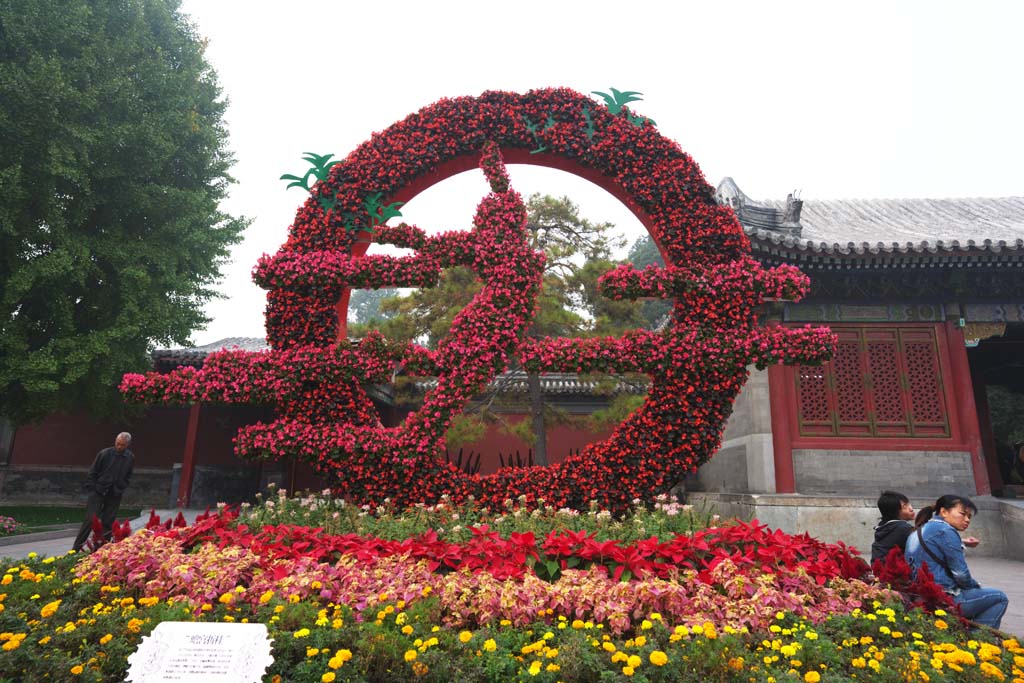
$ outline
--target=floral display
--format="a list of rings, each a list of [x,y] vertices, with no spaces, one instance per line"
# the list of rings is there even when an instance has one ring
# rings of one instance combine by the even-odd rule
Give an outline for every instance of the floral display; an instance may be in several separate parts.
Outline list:
[[[569,89],[543,89],[521,94],[501,92],[438,101],[377,134],[338,163],[326,155],[306,155],[315,168],[304,176],[284,176],[311,194],[296,216],[287,241],[275,255],[261,258],[254,271],[254,281],[268,290],[267,331],[271,352],[224,351],[210,356],[202,369],[181,368],[167,375],[126,375],[120,388],[129,400],[156,403],[258,403],[276,406],[277,420],[243,427],[236,436],[235,451],[244,458],[298,458],[312,463],[350,500],[376,505],[387,498],[400,505],[472,498],[495,509],[508,497],[578,509],[593,500],[614,513],[665,492],[716,452],[725,420],[751,365],[822,362],[830,356],[835,339],[825,328],[758,327],[755,308],[765,299],[801,297],[808,279],[790,266],[766,270],[749,255],[749,244],[731,208],[718,205],[693,159],[625,105],[637,99],[634,92],[601,93],[605,106]],[[602,278],[602,291],[612,298],[675,297],[673,320],[662,332],[635,331],[618,338],[526,340],[541,281],[544,255],[528,247],[525,204],[511,187],[503,159],[555,166],[593,180],[627,203],[647,226],[669,264],[663,269],[618,268]],[[514,361],[533,372],[641,372],[651,377],[648,399],[607,438],[551,467],[509,469],[490,475],[468,474],[442,459],[446,431],[466,403]],[[474,269],[484,286],[432,352],[411,344],[400,347],[376,337],[354,344],[342,339],[345,292],[354,287],[432,286],[442,269],[460,265]],[[478,206],[471,231],[429,235],[413,225],[384,226],[403,201],[431,184],[478,162],[492,190]],[[397,427],[382,426],[362,386],[387,380],[397,372],[438,378],[419,408]],[[368,240],[415,249],[411,257],[364,255]]]
[[[0,515],[0,536],[8,536],[17,533],[18,531],[23,525],[14,518],[9,516]]]
[[[280,493],[240,511],[222,509],[189,526],[182,520],[159,522],[83,557],[30,558],[0,566],[0,681],[43,680],[109,682],[125,680],[128,657],[161,621],[261,622],[268,626],[274,658],[263,683],[308,683],[340,681],[531,681],[766,682],[915,681],[923,682],[1024,681],[1024,650],[1017,639],[988,630],[966,631],[954,613],[940,608],[927,613],[869,578],[854,550],[768,530],[756,523],[725,522],[661,499],[653,506],[632,508],[620,518],[597,508],[584,512],[520,507],[516,500],[496,514],[473,504],[367,509],[322,496],[287,497]],[[638,554],[667,542],[694,551],[674,572],[618,573],[599,557]],[[552,557],[577,565],[546,575],[543,566]],[[435,529],[434,538],[410,537],[415,528]],[[647,534],[651,528],[666,535],[666,542]],[[527,570],[507,571],[510,563]]]

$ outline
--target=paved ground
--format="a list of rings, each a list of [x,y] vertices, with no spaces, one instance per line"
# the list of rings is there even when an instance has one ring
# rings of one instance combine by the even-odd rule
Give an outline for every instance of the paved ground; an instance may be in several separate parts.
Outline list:
[[[999,558],[983,557],[973,557],[968,560],[972,573],[984,587],[996,587],[1006,592],[1009,598],[1009,607],[1002,624],[1003,630],[1024,639],[1024,562]],[[51,538],[42,538],[43,534],[33,534],[31,539],[26,542],[12,543],[17,537],[2,539],[4,544],[0,546],[0,558],[21,559],[25,557],[31,552],[35,552],[41,556],[63,555],[70,550],[74,536],[74,531],[48,532]],[[147,512],[146,518],[132,523],[132,528],[137,529],[143,527],[148,516]],[[198,511],[187,511],[186,517],[193,521]],[[167,519],[166,514],[161,514],[162,518]]]

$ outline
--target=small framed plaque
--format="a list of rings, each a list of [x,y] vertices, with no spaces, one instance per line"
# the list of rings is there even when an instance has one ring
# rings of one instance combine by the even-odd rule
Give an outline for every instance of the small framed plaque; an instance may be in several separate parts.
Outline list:
[[[200,622],[162,622],[155,628],[150,636],[144,637],[137,651],[129,656],[127,683],[259,683],[273,659],[271,652],[272,641],[264,624]]]

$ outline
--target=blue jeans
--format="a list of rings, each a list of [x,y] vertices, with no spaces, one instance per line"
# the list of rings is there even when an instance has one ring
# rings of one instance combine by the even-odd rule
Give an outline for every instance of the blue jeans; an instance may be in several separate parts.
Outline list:
[[[958,595],[952,596],[954,601],[959,605],[962,615],[966,618],[975,622],[999,630],[1002,618],[1008,606],[1008,598],[1003,591],[992,588],[973,588],[964,590]]]

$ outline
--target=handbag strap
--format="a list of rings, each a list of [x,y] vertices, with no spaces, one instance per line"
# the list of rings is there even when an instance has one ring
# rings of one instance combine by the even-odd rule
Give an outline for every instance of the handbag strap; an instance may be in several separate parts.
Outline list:
[[[944,570],[955,585],[959,585],[951,570],[946,562],[938,557],[928,546],[925,542],[923,538],[921,527],[916,528],[917,537],[920,545],[925,551],[931,559],[932,559]]]

